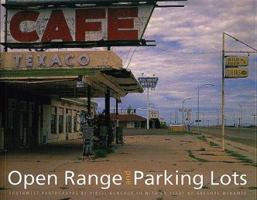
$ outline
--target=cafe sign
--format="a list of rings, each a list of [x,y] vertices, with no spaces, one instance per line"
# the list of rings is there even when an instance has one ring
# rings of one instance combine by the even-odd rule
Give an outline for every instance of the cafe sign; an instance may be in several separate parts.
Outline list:
[[[7,43],[31,43],[54,42],[94,42],[99,41],[136,40],[140,40],[142,37],[149,20],[154,7],[153,5],[141,5],[143,6],[123,7],[110,7],[78,8],[79,9],[59,7],[61,8],[49,8],[38,10],[32,10],[7,9]]]

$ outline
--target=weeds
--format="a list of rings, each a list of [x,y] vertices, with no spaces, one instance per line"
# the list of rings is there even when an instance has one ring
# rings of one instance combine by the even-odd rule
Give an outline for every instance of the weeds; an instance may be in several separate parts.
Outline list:
[[[254,161],[241,154],[237,153],[237,152],[226,149],[225,152],[229,155],[244,163],[250,164],[251,165],[257,167],[257,166],[256,162],[255,164]]]
[[[249,190],[257,190],[257,187],[251,186],[253,187],[248,187]]]
[[[192,153],[192,151],[191,150],[187,150],[188,156],[200,162],[207,162],[209,161],[201,158],[194,157],[196,156]]]
[[[207,140],[205,136],[203,135],[201,135],[197,137],[198,139],[203,141],[207,142]]]
[[[209,142],[210,146],[211,146],[215,147],[220,146],[212,141]]]
[[[106,155],[114,152],[114,149],[113,148],[109,148],[105,149],[106,148],[102,148],[94,150],[94,154],[95,158],[102,158],[108,156]]]

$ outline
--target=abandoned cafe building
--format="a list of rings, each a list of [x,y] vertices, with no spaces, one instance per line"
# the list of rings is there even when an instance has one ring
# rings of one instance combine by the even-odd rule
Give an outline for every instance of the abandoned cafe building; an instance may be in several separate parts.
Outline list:
[[[37,52],[20,52],[1,52],[0,57],[1,62],[0,69],[0,82],[1,98],[0,107],[0,149],[8,149],[24,147],[33,147],[42,144],[79,138],[80,134],[78,119],[79,114],[82,110],[92,113],[94,116],[98,105],[91,100],[93,98],[105,98],[105,115],[106,123],[110,123],[110,98],[114,98],[118,101],[129,93],[134,92],[142,92],[143,90],[131,72],[126,69],[122,68],[122,59],[111,51],[81,51]]]
[[[113,46],[155,46],[155,40],[145,40],[143,37],[147,26],[155,7],[183,7],[183,5],[177,5],[175,0],[170,0],[171,5],[158,5],[159,0],[148,0],[144,1],[134,0],[82,0],[78,1],[62,0],[6,0],[1,2],[0,10],[4,8],[5,17],[1,14],[0,46],[5,50],[0,53],[0,149],[6,149],[24,147],[33,147],[41,144],[72,139],[79,137],[78,113],[82,111],[95,114],[97,105],[90,100],[94,98],[105,98],[104,121],[109,137],[111,123],[110,114],[110,98],[116,98],[116,110],[118,110],[118,102],[129,93],[144,91],[130,70],[123,67],[121,58],[110,50]],[[102,47],[108,49],[105,51],[88,51],[84,49]],[[73,48],[81,48],[81,51],[69,51]],[[179,2],[187,0],[179,0]]]

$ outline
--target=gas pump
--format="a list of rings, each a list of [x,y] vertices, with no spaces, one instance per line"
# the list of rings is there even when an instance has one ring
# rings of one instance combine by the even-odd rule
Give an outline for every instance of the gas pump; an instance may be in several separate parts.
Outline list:
[[[84,111],[83,110],[80,114],[80,124],[83,140],[83,156],[88,156],[92,154],[93,154],[94,138],[94,120],[89,114]]]

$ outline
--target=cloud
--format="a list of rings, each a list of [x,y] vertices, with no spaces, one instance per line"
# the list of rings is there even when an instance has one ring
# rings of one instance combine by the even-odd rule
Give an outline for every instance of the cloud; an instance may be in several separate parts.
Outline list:
[[[136,49],[129,65],[129,67],[137,77],[143,73],[148,75],[155,74],[159,77],[159,81],[156,90],[151,92],[150,99],[160,110],[161,115],[168,121],[170,120],[170,113],[181,107],[181,101],[186,97],[192,97],[192,100],[188,101],[187,105],[193,108],[193,115],[195,117],[197,93],[197,86],[207,83],[211,83],[216,86],[203,88],[202,87],[200,96],[201,100],[201,109],[208,117],[207,113],[212,113],[212,123],[216,123],[217,114],[216,110],[220,108],[222,58],[221,54],[222,44],[222,33],[226,32],[253,46],[257,47],[257,11],[257,2],[254,0],[225,0],[221,1],[213,0],[196,0],[186,2],[186,8],[180,8],[155,9],[144,37],[147,39],[155,39],[157,42],[157,47],[141,47]],[[251,121],[250,110],[255,111],[256,109],[256,55],[250,54],[249,77],[246,79],[225,80],[226,103],[225,107],[228,120],[233,121],[234,114],[238,109],[238,103],[248,104],[246,111],[244,112],[245,118]],[[145,101],[144,94],[135,94],[127,96],[123,101],[125,104],[145,105]],[[250,49],[230,38],[226,36],[226,50],[241,50],[245,51]],[[123,57],[128,54],[128,48],[116,51]],[[133,47],[128,57],[131,58]]]

